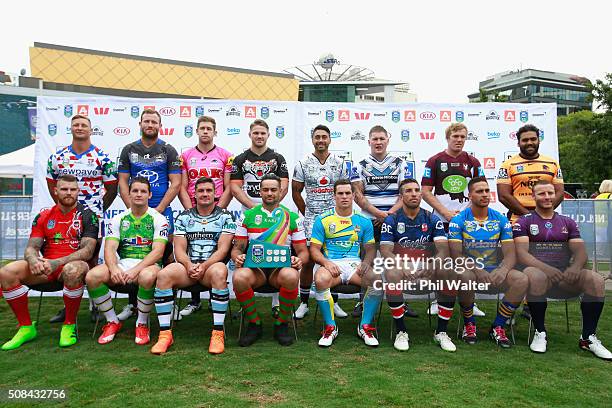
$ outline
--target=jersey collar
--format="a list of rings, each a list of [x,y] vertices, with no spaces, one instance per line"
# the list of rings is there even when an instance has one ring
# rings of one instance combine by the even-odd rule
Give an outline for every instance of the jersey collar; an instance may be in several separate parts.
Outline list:
[[[213,146],[210,150],[206,151],[208,152],[203,152],[200,150],[198,145],[195,146],[195,149],[202,154],[207,154],[211,152],[217,148],[217,147],[214,143]]]
[[[96,147],[95,145],[91,144],[89,149],[88,149],[84,152],[80,154],[78,154],[73,150],[72,145],[68,145],[68,149],[71,153],[75,155],[77,159],[80,159],[81,157],[95,149]]]

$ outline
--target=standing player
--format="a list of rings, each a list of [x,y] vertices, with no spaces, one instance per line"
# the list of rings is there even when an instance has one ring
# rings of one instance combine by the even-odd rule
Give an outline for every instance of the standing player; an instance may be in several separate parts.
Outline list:
[[[173,342],[172,330],[170,330],[172,305],[174,300],[173,288],[187,287],[198,283],[211,288],[213,320],[213,329],[209,349],[210,354],[218,354],[224,352],[224,334],[223,327],[225,315],[229,301],[229,291],[227,287],[228,270],[226,264],[235,230],[234,220],[228,211],[215,205],[215,180],[203,176],[195,182],[196,207],[184,211],[176,218],[175,227],[174,251],[177,261],[167,266],[158,273],[154,299],[160,326],[159,340],[150,351],[155,354],[164,354]]]
[[[199,139],[198,145],[185,151],[181,155],[182,170],[181,185],[179,196],[180,201],[185,209],[190,209],[196,207],[195,184],[202,177],[207,177],[213,179],[215,186],[215,203],[218,207],[226,209],[232,198],[229,185],[232,164],[234,158],[232,154],[214,143],[214,139],[217,135],[215,118],[201,115],[197,122],[197,132]],[[183,316],[188,316],[201,308],[200,292],[191,292],[191,302],[179,313]]]
[[[406,163],[400,158],[388,154],[389,136],[385,128],[381,126],[374,126],[369,130],[368,142],[371,152],[369,156],[359,162],[352,172],[351,181],[355,189],[355,201],[365,215],[371,219],[373,224],[375,241],[380,242],[382,224],[387,216],[396,212],[402,205],[399,199],[399,185],[405,177],[406,169]],[[418,317],[417,313],[405,305],[405,313],[411,317]],[[353,315],[357,314],[361,307],[361,303],[356,306]]]
[[[77,201],[79,188],[76,177],[69,175],[62,175],[57,178],[54,190],[54,196],[57,200],[57,204],[36,216],[33,222],[31,235],[25,253],[24,259],[9,263],[0,269],[0,283],[4,292],[4,297],[16,316],[19,323],[19,329],[12,339],[1,346],[3,350],[12,350],[37,337],[36,322],[31,321],[28,306],[28,287],[22,284],[30,285],[41,284],[53,281],[64,281],[63,296],[66,311],[59,342],[60,347],[72,346],[77,342],[76,327],[76,319],[83,292],[84,277],[89,268],[86,262],[91,258],[95,249],[98,235],[98,218],[92,211]]]
[[[107,226],[104,250],[105,263],[90,270],[86,277],[88,291],[98,308],[104,315],[107,321],[98,340],[99,345],[110,343],[122,326],[114,310],[109,285],[138,284],[137,300],[138,318],[136,324],[135,342],[139,345],[146,345],[150,340],[148,318],[154,302],[154,289],[168,235],[168,221],[159,213],[147,204],[152,195],[148,179],[136,175],[130,182],[128,195],[129,209],[116,215]]]
[[[529,349],[538,353],[546,353],[547,341],[545,322],[545,314],[547,306],[547,295],[554,297],[570,297],[582,295],[581,306],[583,325],[578,347],[590,351],[598,357],[607,360],[612,360],[612,353],[604,347],[596,336],[598,322],[604,306],[605,294],[605,282],[603,276],[594,271],[583,269],[588,259],[586,249],[575,221],[568,217],[556,213],[554,209],[557,198],[557,191],[554,184],[545,180],[539,180],[532,188],[532,196],[535,203],[535,210],[529,214],[522,216],[513,227],[514,239],[516,243],[519,262],[526,266],[524,270],[529,279],[528,299],[536,332]]]
[[[177,195],[181,185],[181,170],[179,157],[175,148],[158,138],[161,125],[161,116],[156,110],[146,109],[142,112],[140,121],[141,139],[126,145],[121,151],[118,168],[120,194],[126,208],[130,208],[129,185],[130,179],[138,176],[146,178],[149,182],[152,195],[148,205],[166,217],[169,226],[167,239],[171,244],[173,231],[173,213],[170,205]],[[119,316],[120,320],[126,320],[134,314],[136,309],[136,295],[131,292],[128,304]],[[164,261],[171,262],[172,256],[172,246],[168,245],[164,254]]]
[[[461,276],[462,281],[473,286],[473,282],[488,284],[488,288],[493,288],[504,292],[504,297],[499,304],[497,314],[489,332],[490,338],[503,348],[508,348],[512,345],[506,336],[504,327],[522,301],[527,291],[528,283],[527,275],[513,269],[516,261],[516,252],[512,237],[512,226],[504,215],[488,207],[490,200],[490,191],[486,177],[475,177],[467,184],[471,205],[451,219],[449,227],[449,243],[451,255],[457,263],[461,257],[461,265],[471,266]],[[459,298],[464,320],[463,340],[469,344],[477,343],[476,323],[473,312],[474,290],[459,290]],[[499,258],[499,245],[504,259]]]
[[[312,131],[311,140],[315,149],[313,153],[309,154],[295,166],[292,183],[292,198],[298,209],[304,216],[304,225],[307,241],[312,235],[312,229],[315,218],[326,210],[334,207],[334,184],[337,180],[350,177],[347,163],[342,159],[330,153],[328,149],[331,143],[330,130],[326,125],[318,125]],[[313,261],[306,263],[300,272],[300,305],[295,313],[295,319],[302,319],[308,312],[308,304],[313,276]],[[335,292],[331,294],[334,300],[334,310],[335,316],[340,318],[348,316],[337,303],[338,296]],[[306,192],[306,202],[301,195],[305,188]]]
[[[404,281],[435,280],[446,288],[437,292],[439,308],[437,328],[433,338],[443,350],[453,352],[457,349],[447,334],[447,326],[453,312],[457,292],[452,290],[448,286],[448,281],[457,279],[456,274],[451,270],[443,269],[443,262],[449,255],[448,243],[443,224],[439,217],[424,209],[420,208],[421,198],[421,191],[417,180],[409,178],[403,180],[400,184],[400,190],[402,201],[402,207],[394,214],[387,217],[382,225],[381,248],[381,256],[386,259],[393,259],[398,255],[409,259],[412,263],[410,269],[399,270],[392,268],[384,272],[385,283],[400,283]],[[409,339],[404,319],[402,290],[386,289],[388,302],[395,323],[396,333],[394,346],[397,350],[404,351],[409,349]]]
[[[237,268],[233,275],[233,285],[236,296],[249,323],[246,331],[239,341],[240,346],[250,346],[261,337],[262,333],[261,321],[256,309],[253,290],[267,283],[275,288],[279,288],[280,310],[274,326],[274,338],[282,345],[289,345],[293,343],[293,339],[288,332],[288,323],[292,318],[292,307],[297,297],[298,291],[299,271],[308,260],[308,251],[302,223],[297,214],[290,211],[280,204],[281,196],[281,179],[274,174],[267,174],[262,177],[260,189],[263,203],[243,212],[241,221],[237,225],[234,246],[230,254]],[[274,237],[279,238],[276,244],[292,247],[298,256],[291,256],[291,267],[256,269],[243,267],[246,257],[245,253],[250,239],[260,239],[263,234],[269,235],[278,226],[282,226],[282,233]]]
[[[468,132],[467,127],[462,123],[453,123],[446,129],[445,133],[447,148],[431,157],[427,160],[421,182],[423,199],[434,209],[433,213],[442,220],[447,231],[449,220],[470,205],[467,195],[467,188],[469,180],[475,177],[484,176],[484,171],[478,159],[463,150]],[[474,316],[480,316],[486,315],[474,304]],[[437,303],[433,303],[429,314],[437,314]]]
[[[91,143],[92,128],[90,119],[86,116],[74,115],[71,120],[72,143],[58,150],[49,157],[47,165],[47,184],[50,195],[57,204],[58,199],[55,193],[55,188],[58,178],[63,175],[71,175],[76,177],[79,187],[78,200],[81,204],[86,206],[96,214],[102,228],[104,211],[108,209],[116,197],[117,193],[117,177],[115,163],[98,147]],[[101,233],[97,245],[92,255],[91,260],[87,260],[90,268],[96,267],[101,244]],[[51,323],[63,321],[65,317],[65,309],[63,309],[51,319]]]
[[[353,211],[353,187],[348,179],[339,179],[334,184],[335,208],[325,211],[315,219],[311,240],[310,251],[315,266],[316,297],[324,320],[325,327],[318,345],[329,348],[338,334],[334,316],[334,302],[329,288],[342,284],[352,284],[367,288],[361,322],[356,331],[366,345],[375,347],[379,344],[374,334],[376,330],[373,324],[374,316],[382,298],[382,291],[372,287],[375,276],[372,269],[372,264],[376,251],[372,224],[368,217]],[[366,253],[362,260],[362,245]]]

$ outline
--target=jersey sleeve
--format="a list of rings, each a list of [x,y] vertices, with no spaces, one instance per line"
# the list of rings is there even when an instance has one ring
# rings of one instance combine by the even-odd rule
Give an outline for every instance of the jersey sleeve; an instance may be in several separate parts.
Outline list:
[[[513,238],[523,237],[524,236],[528,236],[528,228],[527,226],[528,222],[526,217],[522,216],[517,221],[513,226],[512,228]]]
[[[373,225],[370,219],[363,216],[362,219],[362,224],[364,233],[363,234],[363,243],[366,244],[375,243],[374,232]]]
[[[46,176],[47,180],[55,181],[58,177],[57,170],[55,166],[54,154],[53,154],[48,158],[47,165],[47,169]]]
[[[116,165],[110,158],[107,154],[104,154],[101,159],[102,180],[104,184],[114,184],[118,182],[117,171]]]
[[[573,219],[569,218],[567,218],[567,226],[569,235],[568,236],[568,240],[575,239],[580,239],[581,237],[578,225],[577,224]]]
[[[293,180],[299,182],[303,184],[305,179],[303,170],[302,161],[299,161],[296,165],[294,169],[293,176]]]
[[[243,181],[244,179],[243,166],[245,158],[244,154],[242,154],[237,156],[234,160],[232,165],[230,179],[233,180],[239,180]]]
[[[160,213],[156,212],[154,215],[154,229],[153,242],[159,242],[168,243],[168,231],[169,227],[167,219]]]
[[[509,185],[511,184],[510,171],[511,166],[510,161],[511,160],[507,160],[502,163],[502,164],[498,172],[497,179],[497,184],[504,184]]]
[[[118,172],[121,173],[130,173],[130,168],[129,149],[130,145],[125,145],[127,146],[124,146],[120,154],[118,166]]]
[[[97,239],[99,232],[99,220],[97,216],[91,209],[87,208],[82,212],[83,232],[82,237],[85,237]]]
[[[46,223],[47,211],[43,211],[43,212],[36,215],[32,223],[32,227],[31,231],[30,238],[45,238],[45,232],[44,228]]]
[[[423,176],[421,181],[421,185],[431,186],[435,186],[436,172],[436,161],[435,156],[431,156],[427,161],[424,168]]]
[[[290,212],[290,228],[291,240],[292,244],[299,243],[305,243],[306,241],[305,231],[302,218],[297,215],[296,213]]]
[[[281,179],[284,178],[288,179],[289,177],[288,169],[286,160],[285,159],[281,154],[277,154],[278,166],[276,171],[276,175],[280,177]]]
[[[384,244],[394,244],[395,240],[394,231],[396,231],[396,224],[394,216],[390,215],[385,218],[383,223],[381,227],[381,237],[380,241],[381,245]]]
[[[320,215],[316,217],[313,225],[312,232],[310,240],[311,244],[314,243],[322,246],[325,240],[325,232],[321,217]]]
[[[181,212],[174,221],[174,235],[179,236],[185,236],[187,231],[186,230],[187,225],[186,224],[188,221],[188,216],[187,211],[189,210],[184,210],[186,211]]]
[[[511,241],[513,240],[513,236],[512,225],[506,216],[502,214],[500,214],[500,241],[503,242],[507,241]]]
[[[462,213],[460,213],[452,218],[449,224],[449,241],[463,241],[462,233],[464,226],[464,219]]]
[[[181,160],[176,149],[172,145],[167,145],[167,160],[168,174],[181,174]]]
[[[236,224],[236,229],[235,236],[234,234],[235,239],[242,239],[247,240],[248,238],[248,233],[246,223],[246,210],[244,213],[243,211],[239,220]]]
[[[221,233],[224,234],[229,234],[234,235],[236,231],[236,224],[231,213],[225,211],[223,217],[224,215],[224,220]]]
[[[119,213],[112,218],[109,222],[105,223],[106,229],[106,233],[105,235],[107,240],[111,240],[120,241],[120,225],[123,213]]]
[[[187,151],[185,151],[181,153],[180,157],[181,167],[181,171],[188,172],[188,159],[186,155]]]
[[[433,239],[434,241],[439,240],[446,240],[447,236],[444,228],[444,224],[442,220],[437,215],[433,214],[431,214],[431,222],[433,229],[433,234],[432,232]]]

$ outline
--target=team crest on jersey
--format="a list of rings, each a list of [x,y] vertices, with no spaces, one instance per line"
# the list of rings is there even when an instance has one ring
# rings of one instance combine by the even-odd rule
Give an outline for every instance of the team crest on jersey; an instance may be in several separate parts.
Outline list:
[[[360,227],[359,225],[355,225],[354,228],[355,232],[358,233],[359,233],[361,228]]]
[[[405,223],[401,222],[400,221],[397,225],[397,231],[399,234],[403,234],[405,231]]]
[[[424,222],[421,226],[422,233],[423,232],[427,232],[428,230],[428,225],[425,223]]]
[[[518,165],[516,168],[517,173],[522,173],[524,171],[524,167],[522,165]]]
[[[121,228],[122,230],[126,230],[130,228],[130,222],[127,220],[123,220],[121,224]]]
[[[271,166],[269,162],[263,161],[257,161],[252,163],[245,163],[245,165],[247,172],[251,172],[253,174],[259,179],[270,172]]]
[[[464,163],[463,166],[465,171],[467,171],[469,167],[470,166],[466,163]]]
[[[49,220],[47,224],[47,229],[52,229],[54,228],[56,224],[55,220],[51,219],[53,220]]]
[[[195,220],[194,219],[190,219],[188,222],[188,227],[190,228],[194,227],[195,223]]]
[[[566,234],[568,233],[568,230],[566,226],[564,225],[561,230],[561,233]]]
[[[197,159],[193,158],[191,158],[189,164],[190,162],[190,166],[195,166],[197,163]]]
[[[71,117],[73,114],[73,109],[72,105],[65,105],[64,108],[64,115],[67,117]]]
[[[554,228],[553,227],[552,223],[549,221],[545,223],[545,228],[550,229]]]
[[[75,219],[74,221],[73,219],[72,227],[77,230],[80,230],[81,224],[79,219]]]
[[[539,231],[539,228],[537,224],[531,224],[530,227],[530,231],[531,235],[538,235]]]
[[[130,161],[133,162],[137,162],[138,160],[138,154],[136,153],[131,153],[130,156]]]
[[[441,163],[440,166],[441,171],[444,172],[448,170],[448,164],[446,163]]]
[[[259,225],[260,224],[262,223],[262,216],[258,214],[258,215],[255,216],[255,224]]]
[[[329,226],[329,232],[332,234],[334,234],[336,230],[336,225],[333,223],[332,222]]]

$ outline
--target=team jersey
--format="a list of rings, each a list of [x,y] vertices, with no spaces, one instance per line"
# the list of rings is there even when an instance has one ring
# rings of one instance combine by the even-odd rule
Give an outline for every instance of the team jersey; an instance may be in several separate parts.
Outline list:
[[[467,186],[470,179],[479,176],[484,176],[484,171],[478,159],[463,150],[457,157],[450,156],[444,150],[428,159],[426,163],[421,183],[424,186],[433,186],[433,193],[443,206],[450,211],[460,211],[469,206],[469,200],[467,196]],[[434,214],[438,215],[441,219],[445,219],[441,214],[434,210]]]
[[[532,195],[532,188],[535,183],[540,180],[545,180],[555,184],[563,184],[564,182],[560,166],[554,159],[541,155],[536,159],[530,160],[522,158],[518,153],[502,163],[498,173],[497,183],[511,186],[513,195],[524,208],[531,209],[535,209],[535,202]],[[515,221],[520,217],[514,214],[511,221]]]
[[[118,173],[127,173],[132,177],[141,176],[147,178],[150,184],[152,196],[148,203],[150,207],[157,207],[161,201],[169,187],[169,174],[181,174],[181,168],[180,159],[175,148],[161,140],[158,139],[154,145],[148,148],[143,145],[141,139],[126,145],[122,150],[119,158]]]
[[[224,191],[224,175],[231,172],[234,156],[228,151],[215,145],[212,149],[206,152],[201,151],[198,146],[188,149],[181,154],[182,171],[186,173],[188,178],[188,185],[187,190],[192,202],[192,206],[196,206],[195,199],[195,184],[198,179],[202,177],[207,177],[213,179],[215,186],[215,196],[218,201]]]
[[[551,219],[544,219],[535,211],[519,218],[517,222],[513,226],[513,235],[515,238],[525,236],[529,237],[529,252],[537,259],[556,268],[563,270],[569,266],[572,253],[570,252],[568,241],[572,239],[581,239],[580,233],[576,222],[569,217],[555,213]]]
[[[194,263],[199,263],[207,260],[217,250],[217,246],[220,236],[224,234],[234,235],[236,227],[233,217],[228,211],[215,206],[214,210],[210,215],[204,216],[200,215],[196,208],[185,210],[175,219],[175,236],[184,236],[188,243],[187,247],[189,259]]]
[[[152,251],[153,242],[160,242],[167,243],[168,231],[168,223],[165,217],[154,209],[149,207],[144,215],[137,219],[129,209],[114,216],[106,226],[106,239],[118,241],[119,243],[118,251],[120,259],[130,258],[133,259],[142,259]]]
[[[60,176],[68,174],[76,177],[79,189],[78,199],[80,203],[86,206],[93,211],[100,217],[103,215],[103,199],[104,185],[114,184],[117,183],[117,177],[115,163],[99,148],[93,145],[86,151],[81,154],[76,154],[70,145],[58,150],[48,158],[46,179],[55,182]]]
[[[364,188],[364,195],[373,206],[382,211],[389,211],[397,201],[399,194],[399,185],[405,177],[406,171],[406,164],[403,159],[387,154],[383,160],[379,161],[371,155],[360,161],[357,166],[353,167],[351,177],[351,182],[362,181]],[[373,219],[373,216],[365,211],[362,212],[365,215]]]
[[[318,158],[311,153],[303,159],[294,167],[293,180],[299,182],[304,183],[304,188],[306,195],[304,224],[306,235],[309,238],[312,234],[312,228],[315,217],[324,211],[335,206],[333,191],[333,186],[336,181],[343,178],[348,179],[350,175],[348,162],[332,154],[328,156],[324,163],[321,163]]]
[[[44,210],[34,218],[31,231],[30,238],[43,238],[44,242],[41,251],[44,258],[55,259],[63,257],[71,254],[78,250],[81,239],[86,237],[89,238],[97,239],[98,235],[98,217],[93,211],[79,202],[75,208],[64,215],[57,204],[52,207]]]
[[[359,260],[361,253],[361,245],[366,244],[375,243],[373,232],[373,226],[371,220],[362,214],[354,211],[351,216],[346,217],[336,214],[335,208],[328,210],[316,217],[312,231],[311,244],[317,244],[321,245],[321,249],[324,256],[330,260],[339,259],[346,259]]]
[[[464,210],[452,218],[449,227],[449,241],[458,241],[463,243],[464,255],[476,260],[480,259],[484,265],[484,269],[489,272],[498,267],[501,262],[501,258],[499,251],[501,242],[512,242],[512,227],[506,216],[495,210],[488,208],[487,218],[484,220],[475,219],[471,208],[469,207]]]
[[[416,217],[413,219],[409,217],[404,213],[403,209],[399,209],[397,213],[387,216],[382,224],[381,233],[381,245],[394,245],[394,254],[406,255],[412,258],[430,257],[435,253],[433,241],[442,240],[447,241],[443,223],[439,217],[424,209],[420,209]]]
[[[291,211],[286,207],[281,205],[271,212],[268,212],[261,204],[243,212],[240,220],[237,224],[235,239],[263,239],[263,237],[270,237],[269,242],[279,245],[289,246],[296,243],[305,243],[306,240],[302,221],[297,214]],[[280,227],[282,230],[287,229],[283,234],[275,234],[269,233]]]
[[[258,203],[262,202],[260,194],[260,186],[261,178],[265,175],[271,173],[275,174],[281,178],[289,179],[289,176],[285,159],[282,155],[269,148],[259,156],[250,149],[236,156],[232,167],[231,180],[243,180],[243,190],[253,202]],[[243,205],[243,210],[247,209]]]

